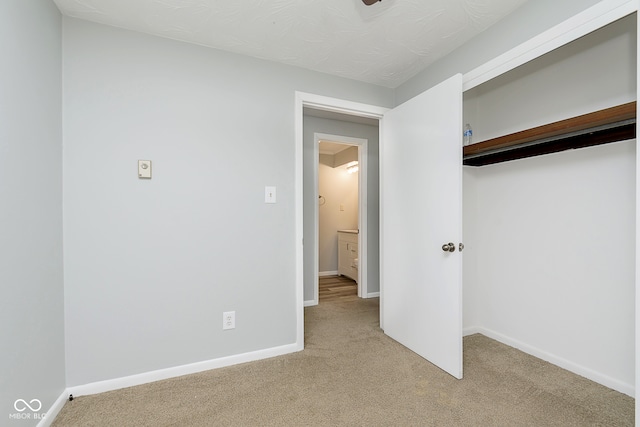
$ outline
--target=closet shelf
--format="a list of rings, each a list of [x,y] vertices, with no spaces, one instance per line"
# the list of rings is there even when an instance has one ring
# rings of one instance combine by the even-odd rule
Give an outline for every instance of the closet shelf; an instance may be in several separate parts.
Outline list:
[[[463,165],[480,166],[551,153],[572,149],[581,148],[635,138],[636,134],[636,101],[616,106],[560,121],[503,136],[480,142],[463,147]]]

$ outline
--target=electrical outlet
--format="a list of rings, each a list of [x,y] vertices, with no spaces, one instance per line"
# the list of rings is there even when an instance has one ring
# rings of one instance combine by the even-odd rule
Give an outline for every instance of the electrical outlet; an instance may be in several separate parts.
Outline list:
[[[235,327],[235,311],[232,311],[228,312],[223,312],[223,330],[234,329]]]

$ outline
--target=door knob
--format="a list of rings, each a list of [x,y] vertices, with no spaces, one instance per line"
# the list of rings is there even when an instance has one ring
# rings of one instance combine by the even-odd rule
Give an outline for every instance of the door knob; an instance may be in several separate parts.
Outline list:
[[[463,243],[459,243],[459,251],[462,252],[464,248],[464,244]]]
[[[445,244],[442,246],[442,250],[446,252],[454,252],[456,248],[454,244],[455,243],[450,242],[450,243]]]

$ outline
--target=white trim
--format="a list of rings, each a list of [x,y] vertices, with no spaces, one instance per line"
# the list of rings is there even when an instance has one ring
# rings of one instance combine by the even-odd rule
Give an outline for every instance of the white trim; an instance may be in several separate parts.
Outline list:
[[[362,298],[366,297],[368,293],[368,205],[368,155],[369,151],[367,139],[361,139],[362,143],[358,147],[358,156],[359,166],[358,177],[359,181],[358,196],[359,217],[358,250],[358,279],[357,288],[358,296]]]
[[[463,337],[469,336],[472,335],[479,333],[482,333],[482,328],[478,327],[471,327],[467,328],[464,328],[463,331]]]
[[[375,298],[380,296],[380,292],[371,292],[366,295],[366,298]]]
[[[295,161],[295,226],[296,280],[297,328],[296,343],[300,350],[304,347],[304,277],[303,224],[303,108],[306,107],[369,118],[381,119],[387,108],[313,94],[296,91],[294,111],[295,123],[295,147],[294,151]]]
[[[296,280],[295,289],[296,315],[296,344],[299,350],[304,349],[304,253],[303,246],[304,242],[303,221],[303,153],[303,106],[306,98],[304,94],[296,91],[294,112],[295,124],[294,129],[295,133],[294,156],[295,168],[294,181],[295,213],[295,274]]]
[[[319,304],[317,299],[315,300],[308,300],[304,301],[304,307],[306,307],[315,306]]]
[[[296,96],[299,96],[303,107],[305,107],[344,114],[376,119],[380,119],[388,109],[388,108],[355,102],[336,98],[296,91]],[[299,112],[302,116],[302,111]]]
[[[45,416],[37,425],[37,427],[49,427],[53,422],[65,404],[68,398],[69,392],[66,388],[46,412]]]
[[[384,171],[384,157],[383,155],[385,142],[383,137],[385,122],[385,120],[380,120],[379,127],[379,132],[380,136],[379,141],[379,209],[379,221],[378,225],[379,241],[379,291],[381,296],[379,302],[379,325],[383,332],[385,329],[385,320],[384,287],[384,268],[383,264],[384,256],[384,236],[383,229],[384,217],[383,196]]]
[[[637,0],[604,0],[570,18],[497,57],[470,71],[463,76],[463,92],[471,89],[494,78],[590,33],[621,18],[637,11],[638,7]]]
[[[72,394],[75,396],[90,395],[135,386],[162,380],[196,373],[205,371],[268,358],[274,357],[291,353],[299,350],[297,344],[290,344],[277,347],[240,354],[184,365],[152,371],[134,375],[70,387],[67,390],[67,394]]]
[[[319,272],[318,275],[320,277],[332,276],[336,276],[338,275],[338,271],[326,271],[322,272]]]
[[[481,327],[465,328],[465,336],[474,333],[478,333],[509,346],[520,350],[528,354],[551,363],[555,365],[622,393],[634,397],[635,392],[635,388],[633,384],[628,384],[563,358],[494,331]]]
[[[640,227],[640,172],[640,150],[637,149],[637,138],[636,140],[636,232],[636,243],[635,247],[636,251],[635,278],[635,336],[635,384],[640,385],[640,291],[640,234],[638,231]],[[635,399],[635,425],[640,425],[640,403],[639,399]],[[637,67],[640,67],[640,56],[637,51],[640,45],[640,31],[637,30],[637,22],[636,24],[637,39],[636,50],[636,55]],[[636,80],[637,93],[636,100],[640,99],[640,73],[636,73]],[[637,112],[636,114],[636,122],[637,120]],[[636,3],[636,10],[638,6]]]
[[[319,199],[319,144],[320,134],[314,132],[313,157],[313,164],[314,198],[313,220],[314,230],[314,243],[312,248],[313,256],[313,272],[319,272],[319,206],[320,208]],[[313,305],[319,305],[319,280],[320,274],[313,274]]]

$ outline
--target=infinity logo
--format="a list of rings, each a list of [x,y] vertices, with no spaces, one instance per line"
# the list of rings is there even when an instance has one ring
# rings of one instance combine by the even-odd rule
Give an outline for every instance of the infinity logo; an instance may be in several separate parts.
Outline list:
[[[37,399],[33,399],[28,403],[23,399],[17,399],[14,403],[14,407],[16,411],[21,412],[25,411],[28,407],[32,412],[36,412],[40,410],[42,406],[41,401]]]

